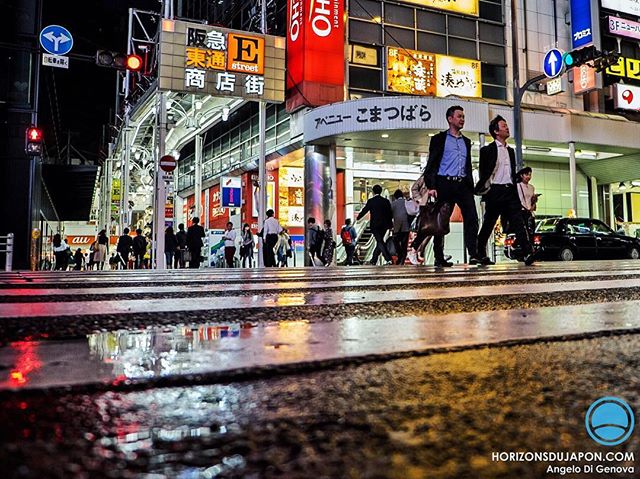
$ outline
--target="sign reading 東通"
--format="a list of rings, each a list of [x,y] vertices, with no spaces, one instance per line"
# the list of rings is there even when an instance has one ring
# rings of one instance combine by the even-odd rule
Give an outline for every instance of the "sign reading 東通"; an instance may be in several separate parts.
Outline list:
[[[284,101],[285,69],[285,56],[284,39],[278,37],[238,31],[181,21],[163,20],[160,49],[159,85],[161,90],[179,91],[278,102]]]
[[[640,18],[640,2],[637,0],[602,0],[602,7],[608,9],[619,12],[627,13],[635,16]]]
[[[611,66],[606,69],[606,74],[636,80],[640,80],[640,60],[634,59],[632,58],[620,57],[617,63]]]
[[[609,33],[616,35],[622,36],[636,40],[640,40],[640,23],[622,18],[618,17],[608,16],[607,21]]]
[[[402,93],[430,96],[444,97],[451,95],[480,98],[482,94],[481,87],[481,65],[479,61],[436,54],[425,52],[388,47],[387,52],[387,90]]]
[[[612,84],[613,88],[614,108],[627,110],[640,111],[640,87],[630,85],[618,84]]]
[[[423,6],[465,14],[478,16],[479,10],[479,0],[459,0],[455,1],[447,0],[405,0],[409,3],[415,4]]]

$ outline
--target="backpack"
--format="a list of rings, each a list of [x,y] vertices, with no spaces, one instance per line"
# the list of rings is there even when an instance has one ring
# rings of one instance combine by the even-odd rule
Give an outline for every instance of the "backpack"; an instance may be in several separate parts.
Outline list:
[[[343,227],[340,234],[343,245],[350,245],[352,244],[352,240],[351,235],[349,231],[346,227]]]

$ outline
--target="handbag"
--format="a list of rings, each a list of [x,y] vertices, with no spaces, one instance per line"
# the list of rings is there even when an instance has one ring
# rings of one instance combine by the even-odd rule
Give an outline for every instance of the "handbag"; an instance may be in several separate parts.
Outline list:
[[[391,256],[397,256],[396,245],[394,240],[393,235],[388,237],[385,243],[385,245],[387,250]]]
[[[183,261],[188,262],[192,261],[191,260],[191,254],[189,250],[187,249],[188,250],[183,250]]]
[[[443,236],[449,233],[450,229],[450,218],[452,211],[452,207],[451,203],[439,201],[433,201],[421,208],[419,220],[419,231],[421,231],[428,236]]]

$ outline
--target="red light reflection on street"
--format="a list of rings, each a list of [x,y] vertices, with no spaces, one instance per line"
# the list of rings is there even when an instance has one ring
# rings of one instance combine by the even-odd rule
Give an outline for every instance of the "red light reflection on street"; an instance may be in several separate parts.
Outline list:
[[[38,343],[31,341],[20,341],[11,343],[11,347],[16,350],[18,354],[15,361],[15,365],[9,374],[8,384],[12,387],[21,387],[28,383],[29,379],[29,374],[41,368],[42,364],[37,353]]]

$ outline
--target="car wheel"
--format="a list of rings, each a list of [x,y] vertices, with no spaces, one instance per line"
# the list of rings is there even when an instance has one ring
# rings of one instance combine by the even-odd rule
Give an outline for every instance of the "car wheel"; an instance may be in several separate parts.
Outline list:
[[[640,257],[640,250],[637,248],[639,247],[633,247],[629,250],[628,257],[631,259],[639,259]]]
[[[574,260],[574,253],[572,249],[567,247],[563,248],[562,248],[559,254],[559,259],[563,261],[570,261]]]

